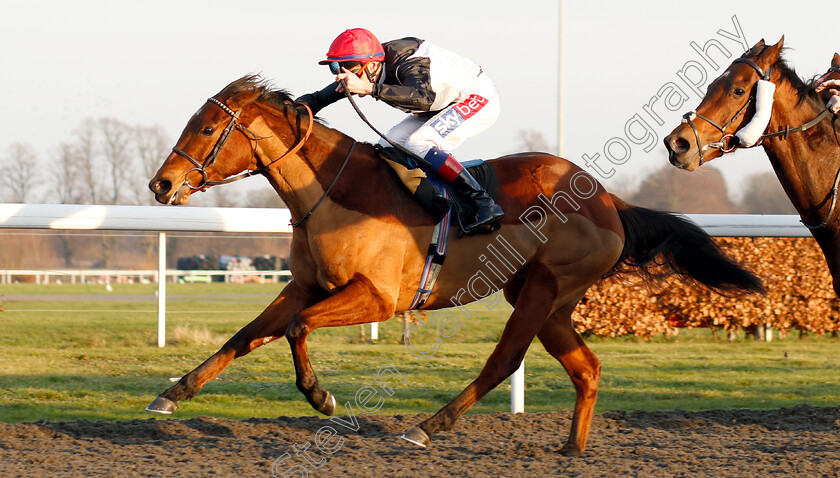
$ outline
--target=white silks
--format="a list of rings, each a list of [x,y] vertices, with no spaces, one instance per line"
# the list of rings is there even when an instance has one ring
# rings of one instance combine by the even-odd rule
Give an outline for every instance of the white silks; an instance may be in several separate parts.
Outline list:
[[[748,124],[736,132],[735,135],[743,146],[752,147],[760,138],[768,126],[772,114],[773,98],[775,90],[775,84],[769,81],[763,80],[759,80],[756,87],[756,110],[752,118]]]

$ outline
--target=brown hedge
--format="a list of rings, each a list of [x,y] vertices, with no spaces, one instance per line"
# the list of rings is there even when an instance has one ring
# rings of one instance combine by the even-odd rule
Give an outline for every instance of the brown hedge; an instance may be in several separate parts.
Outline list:
[[[763,279],[767,295],[754,294],[738,297],[724,297],[695,284],[687,285],[672,277],[655,284],[644,284],[639,278],[627,275],[613,277],[603,280],[590,289],[575,311],[574,319],[580,333],[609,337],[632,335],[646,337],[671,332],[674,327],[718,327],[728,330],[747,328],[754,325],[769,324],[783,333],[798,330],[820,334],[840,332],[840,304],[832,288],[832,281],[820,249],[812,238],[715,238],[727,253]]]

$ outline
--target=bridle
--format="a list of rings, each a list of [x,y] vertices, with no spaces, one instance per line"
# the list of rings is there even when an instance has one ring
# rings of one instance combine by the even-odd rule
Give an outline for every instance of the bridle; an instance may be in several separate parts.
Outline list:
[[[214,163],[233,130],[237,129],[245,135],[252,147],[253,156],[256,156],[256,142],[267,137],[260,137],[238,122],[242,109],[235,111],[220,101],[211,97],[207,101],[219,107],[232,117],[222,132],[210,153],[202,163],[180,148],[173,147],[172,151],[188,160],[195,167],[186,172],[187,176],[192,171],[198,171],[202,176],[201,182],[196,186],[192,186],[185,176],[185,183],[191,190],[198,190],[217,185],[225,184],[268,171],[272,165],[297,152],[302,148],[312,132],[314,121],[314,116],[310,107],[304,103],[295,103],[294,106],[303,106],[308,114],[308,125],[304,134],[300,141],[284,154],[266,164],[232,177],[216,181],[209,180],[206,169]],[[311,216],[314,211],[328,195],[335,185],[347,165],[357,142],[354,140],[336,176],[313,207],[297,221],[289,221],[293,227],[298,227]]]
[[[823,82],[832,72],[840,74],[840,67],[838,67],[830,66],[827,72],[822,76],[818,79],[814,81],[814,84],[818,84]]]
[[[817,117],[800,126],[792,128],[787,124],[783,130],[772,133],[763,133],[752,146],[746,146],[740,143],[735,133],[726,133],[726,128],[732,124],[749,106],[755,99],[755,95],[750,95],[746,102],[725,125],[721,126],[711,119],[693,110],[685,114],[682,121],[690,126],[694,133],[701,165],[703,161],[703,147],[700,142],[699,133],[693,121],[695,117],[706,121],[721,132],[722,136],[718,142],[709,143],[707,147],[720,149],[722,154],[730,153],[740,148],[749,148],[760,146],[765,139],[779,137],[786,141],[789,134],[808,130],[823,120],[830,112],[827,107]],[[770,81],[772,67],[765,71],[752,60],[745,58],[738,58],[732,63],[743,63],[752,67],[758,74],[761,80]]]
[[[733,132],[728,134],[724,130],[741,115],[755,98],[752,94],[746,102],[725,125],[721,126],[709,118],[694,111],[690,111],[683,116],[682,122],[688,124],[692,129],[694,133],[701,164],[703,163],[703,148],[701,144],[698,131],[692,120],[696,117],[704,120],[719,130],[723,135],[718,142],[708,144],[707,146],[720,149],[722,154],[730,153],[740,148],[751,148],[761,145],[765,139],[779,137],[785,141],[791,133],[803,132],[820,123],[831,112],[827,107],[813,119],[797,127],[792,128],[787,124],[783,130],[772,133],[763,133],[752,146],[743,146]],[[832,188],[825,200],[831,199],[830,209],[824,220],[819,225],[811,225],[800,219],[801,223],[811,230],[819,229],[827,225],[835,211],[840,183],[840,169],[838,169]],[[768,68],[766,72],[752,60],[745,58],[738,58],[732,63],[744,63],[752,67],[758,74],[761,80],[770,81],[772,68]],[[840,73],[840,68],[830,67],[828,72],[822,78],[833,72]],[[734,143],[729,146],[728,142],[734,139]]]
[[[226,113],[232,117],[222,132],[210,153],[202,163],[188,153],[177,147],[173,147],[172,151],[190,162],[195,167],[187,171],[186,175],[193,171],[200,173],[202,178],[199,184],[194,187],[185,177],[185,183],[191,190],[199,190],[209,187],[229,183],[267,171],[272,165],[297,152],[307,140],[312,130],[314,119],[310,108],[306,105],[302,104],[308,112],[309,124],[303,137],[295,146],[278,158],[273,160],[267,164],[234,176],[220,180],[209,180],[206,169],[215,162],[234,129],[238,130],[244,134],[251,145],[255,156],[257,140],[266,139],[257,135],[238,122],[242,109],[235,111],[220,101],[211,97],[206,101],[219,107]]]
[[[695,110],[690,111],[683,116],[682,123],[686,123],[691,127],[695,137],[701,164],[703,163],[703,148],[701,144],[698,131],[693,121],[695,117],[706,121],[720,131],[722,135],[719,141],[707,145],[708,147],[720,149],[722,154],[730,153],[741,147],[737,138],[733,133],[726,133],[726,128],[742,115],[754,100],[754,95],[750,95],[746,102],[733,116],[727,123],[722,126],[713,120],[699,113]],[[744,58],[738,58],[732,63],[744,63],[749,65],[754,68],[762,80],[769,81],[773,68],[769,68],[765,71],[751,60]],[[755,147],[763,141],[763,137],[754,145]]]

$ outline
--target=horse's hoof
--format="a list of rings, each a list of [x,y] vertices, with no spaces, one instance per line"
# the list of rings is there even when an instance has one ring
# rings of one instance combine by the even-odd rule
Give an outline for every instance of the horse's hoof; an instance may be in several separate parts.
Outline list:
[[[427,433],[415,425],[399,437],[422,448],[427,447],[431,442],[430,438]]]
[[[336,399],[331,393],[327,392],[327,398],[322,406],[320,408],[316,409],[321,413],[328,416],[332,416],[335,412],[336,408]]]
[[[147,406],[145,410],[150,412],[164,414],[170,414],[178,409],[178,404],[174,401],[169,399],[162,396],[159,396],[155,399]]]
[[[567,456],[576,456],[578,457],[583,456],[583,452],[576,444],[568,443],[564,445],[560,451],[561,454]]]

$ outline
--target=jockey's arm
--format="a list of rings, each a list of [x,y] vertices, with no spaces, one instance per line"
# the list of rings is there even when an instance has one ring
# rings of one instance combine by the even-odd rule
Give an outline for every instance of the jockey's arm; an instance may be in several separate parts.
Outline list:
[[[414,111],[429,111],[437,95],[432,88],[428,58],[418,57],[400,62],[396,70],[396,74],[400,84],[394,85],[379,81],[373,85],[372,96],[391,105]]]
[[[296,102],[307,104],[312,111],[313,115],[317,114],[321,109],[345,97],[345,95],[341,92],[337,91],[337,86],[335,82],[332,82],[321,90],[308,94],[302,96],[296,99]]]

